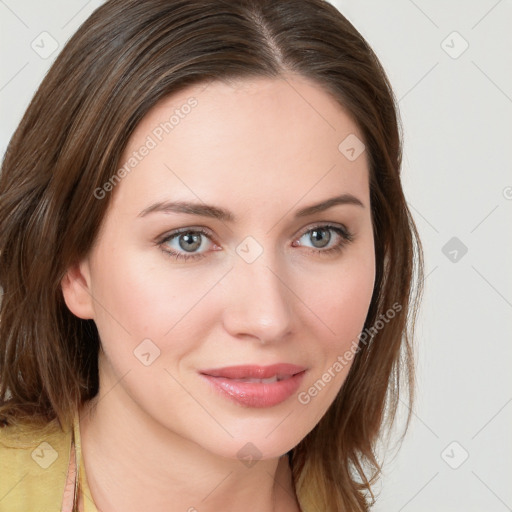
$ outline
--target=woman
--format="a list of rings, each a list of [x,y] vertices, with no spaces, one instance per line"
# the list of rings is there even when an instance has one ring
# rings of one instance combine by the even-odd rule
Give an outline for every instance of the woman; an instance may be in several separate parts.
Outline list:
[[[420,289],[411,286],[415,272],[421,284],[421,249],[400,185],[401,142],[393,93],[378,60],[360,34],[333,6],[320,0],[169,1],[111,0],[95,11],[64,48],[38,90],[8,148],[0,177],[0,283],[4,290],[0,326],[1,510],[138,510],[367,511],[373,498],[371,487],[380,472],[374,449],[383,428],[393,420],[403,377],[411,404],[413,395],[412,327]]]

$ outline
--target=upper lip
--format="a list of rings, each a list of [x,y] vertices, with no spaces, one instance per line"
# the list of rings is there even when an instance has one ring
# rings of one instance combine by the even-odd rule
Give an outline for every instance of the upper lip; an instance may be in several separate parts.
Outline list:
[[[306,370],[306,367],[285,363],[279,363],[267,366],[245,365],[201,370],[200,373],[214,377],[220,377],[232,379],[242,379],[246,378],[263,379],[271,378],[276,375],[281,378],[290,377]]]

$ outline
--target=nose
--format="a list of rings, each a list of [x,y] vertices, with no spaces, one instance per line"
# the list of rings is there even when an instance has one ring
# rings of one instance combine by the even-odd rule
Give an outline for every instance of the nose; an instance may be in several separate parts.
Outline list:
[[[229,281],[224,283],[226,296],[225,306],[223,310],[223,320],[224,328],[233,336],[239,338],[251,338],[259,341],[264,344],[279,342],[291,333],[293,318],[292,300],[293,294],[287,286],[285,276],[274,270],[275,265],[270,266],[268,261],[261,256],[257,261],[250,263],[240,260],[236,262],[235,266],[228,276]]]

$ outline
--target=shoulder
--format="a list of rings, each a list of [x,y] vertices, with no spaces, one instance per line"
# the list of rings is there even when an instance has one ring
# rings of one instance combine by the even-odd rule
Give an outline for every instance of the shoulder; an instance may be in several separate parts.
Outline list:
[[[51,424],[41,430],[34,427],[6,426],[0,428],[0,512],[24,512],[29,510],[60,511],[71,449],[72,429],[64,431],[55,424]]]

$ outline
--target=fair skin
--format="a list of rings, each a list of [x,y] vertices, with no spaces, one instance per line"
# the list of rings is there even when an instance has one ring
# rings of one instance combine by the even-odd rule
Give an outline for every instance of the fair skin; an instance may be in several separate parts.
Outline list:
[[[128,143],[122,163],[143,145],[158,124],[168,121],[174,110],[194,96],[198,103],[116,186],[99,237],[87,257],[69,270],[61,285],[68,308],[79,317],[95,320],[103,347],[99,357],[100,394],[80,411],[83,458],[92,499],[100,511],[169,511],[299,511],[286,452],[298,444],[325,414],[342,385],[350,366],[346,366],[305,405],[296,396],[312,387],[361,333],[372,295],[375,265],[366,152],[351,162],[337,147],[351,133],[363,139],[357,126],[335,100],[316,84],[291,74],[285,80],[263,78],[190,87],[160,102],[141,122]],[[251,364],[261,366],[287,362],[307,368],[297,393],[271,407],[252,407],[229,400],[199,376],[199,369]],[[187,201],[229,209],[235,220],[166,211],[139,214],[156,202]],[[188,252],[172,232],[178,228],[204,229],[208,235],[197,235],[201,245]],[[295,218],[299,210],[344,194],[357,200]],[[142,364],[133,352],[147,338],[161,352],[150,365]],[[250,235],[263,251],[249,264],[236,249]],[[249,467],[236,454],[248,443],[257,448],[259,460]],[[314,230],[326,225],[342,228],[353,236],[351,242],[330,228]],[[186,260],[169,257],[165,250],[201,256]],[[241,245],[254,254],[258,245]],[[342,245],[341,251],[324,251]]]

